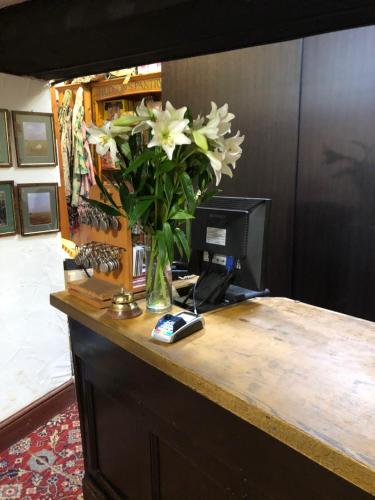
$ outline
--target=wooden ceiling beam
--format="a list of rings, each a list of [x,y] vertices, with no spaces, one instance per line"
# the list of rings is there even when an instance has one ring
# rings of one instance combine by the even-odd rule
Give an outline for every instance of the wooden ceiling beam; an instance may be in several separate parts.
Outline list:
[[[0,10],[0,72],[57,80],[144,64],[286,40],[342,29],[375,24],[375,13],[374,0],[254,0],[203,1],[185,0],[33,0]]]

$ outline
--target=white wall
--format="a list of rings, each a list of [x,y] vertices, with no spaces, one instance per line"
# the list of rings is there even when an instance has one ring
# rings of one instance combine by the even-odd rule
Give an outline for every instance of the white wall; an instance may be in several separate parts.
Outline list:
[[[49,293],[64,289],[63,266],[62,268],[63,255],[60,242],[60,232],[43,235],[24,237],[19,235],[0,238],[0,422],[4,419],[71,378],[71,370],[66,317],[54,309],[49,304]],[[2,74],[0,72],[0,108],[23,111],[51,112],[51,107],[49,90],[45,82]],[[0,168],[0,180],[13,180],[17,183],[48,182],[59,182],[58,168],[17,168],[13,136],[12,138],[13,168]]]

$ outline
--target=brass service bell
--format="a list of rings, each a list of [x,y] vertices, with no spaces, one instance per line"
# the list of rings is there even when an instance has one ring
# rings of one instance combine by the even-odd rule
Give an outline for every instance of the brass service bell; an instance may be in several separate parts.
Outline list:
[[[142,314],[142,310],[138,306],[134,298],[133,292],[127,291],[122,287],[120,292],[114,295],[112,299],[112,303],[111,308],[106,312],[114,319],[129,319],[134,318]]]

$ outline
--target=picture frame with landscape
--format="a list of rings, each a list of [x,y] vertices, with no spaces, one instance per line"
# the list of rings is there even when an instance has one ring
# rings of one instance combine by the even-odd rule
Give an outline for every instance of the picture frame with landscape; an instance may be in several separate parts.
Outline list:
[[[57,165],[56,148],[53,118],[52,113],[42,113],[13,111],[12,114],[16,148],[17,161],[19,167],[53,167]]]
[[[57,183],[42,183],[40,184],[18,184],[17,188],[18,194],[18,201],[20,214],[21,228],[21,235],[26,236],[47,233],[57,232],[60,230],[58,197],[58,187]]]
[[[0,237],[4,236],[8,236],[17,234],[17,220],[16,203],[14,182],[10,180],[8,181],[0,181]]]
[[[0,109],[0,167],[8,167],[12,166],[12,161],[10,139],[10,114],[8,110],[4,109]]]

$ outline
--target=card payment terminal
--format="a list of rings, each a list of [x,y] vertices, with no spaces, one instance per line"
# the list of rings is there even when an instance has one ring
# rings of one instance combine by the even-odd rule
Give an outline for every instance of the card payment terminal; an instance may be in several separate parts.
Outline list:
[[[175,342],[203,328],[204,326],[204,319],[201,317],[193,313],[183,311],[175,315],[167,314],[160,318],[157,323],[151,334],[152,338],[163,342],[170,343]]]

